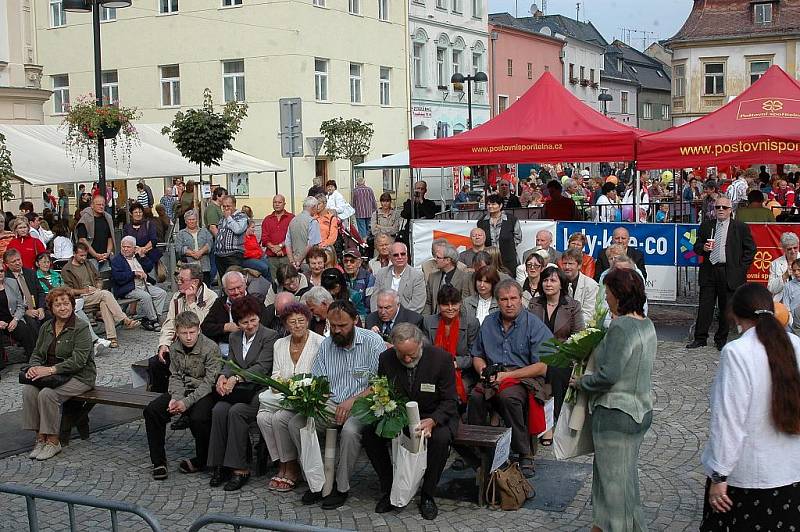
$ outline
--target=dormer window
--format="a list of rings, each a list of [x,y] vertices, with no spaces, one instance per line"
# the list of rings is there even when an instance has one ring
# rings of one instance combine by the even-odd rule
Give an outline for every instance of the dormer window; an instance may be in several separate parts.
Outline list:
[[[773,20],[773,3],[755,3],[754,6],[754,21],[756,25],[767,25],[772,24]]]
[[[621,72],[623,71],[623,60],[620,58],[618,58],[617,61],[617,70]]]

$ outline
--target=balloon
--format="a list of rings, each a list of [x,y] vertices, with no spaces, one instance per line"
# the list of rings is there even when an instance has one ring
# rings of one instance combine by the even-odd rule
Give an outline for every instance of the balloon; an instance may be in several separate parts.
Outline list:
[[[673,173],[668,170],[663,172],[661,176],[662,182],[667,183],[671,182],[673,178]]]
[[[466,177],[470,177],[472,173],[471,168],[472,167],[464,167],[462,173],[463,176]]]

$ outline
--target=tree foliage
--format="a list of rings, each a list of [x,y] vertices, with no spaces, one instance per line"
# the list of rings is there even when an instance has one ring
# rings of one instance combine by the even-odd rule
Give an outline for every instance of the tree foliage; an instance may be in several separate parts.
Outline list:
[[[320,131],[324,138],[323,148],[330,159],[345,159],[355,163],[365,156],[369,151],[374,130],[372,123],[367,123],[357,119],[344,119],[340,117],[321,122]]]
[[[233,149],[232,141],[240,130],[242,120],[247,116],[247,104],[236,102],[228,102],[221,112],[215,112],[211,90],[207,87],[204,91],[204,101],[203,108],[177,112],[170,125],[163,127],[162,133],[170,138],[182,155],[193,163],[208,166],[218,164],[226,150]]]
[[[11,188],[11,180],[15,175],[12,164],[10,151],[7,147],[5,141],[5,136],[0,132],[0,206],[2,206],[2,202],[10,200],[14,198],[14,194]]]

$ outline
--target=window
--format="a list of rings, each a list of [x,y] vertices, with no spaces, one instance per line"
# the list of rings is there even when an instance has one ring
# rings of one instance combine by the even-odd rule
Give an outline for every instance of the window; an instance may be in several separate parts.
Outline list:
[[[664,77],[661,71],[659,70],[656,71],[656,72],[659,78],[663,78]]]
[[[437,85],[440,87],[446,87],[449,81],[446,77],[446,49],[444,48],[437,47],[436,53],[437,73]]]
[[[462,51],[457,49],[452,49],[452,70],[453,74],[461,72]]]
[[[626,91],[621,91],[620,96],[620,113],[623,114],[628,114],[628,101],[629,93]]]
[[[590,79],[589,77],[590,82],[594,83],[595,81],[595,69],[590,69]]]
[[[56,75],[51,77],[53,89],[54,113],[57,114],[64,114],[68,112],[70,99],[69,92],[69,76],[65,74],[63,75]]]
[[[483,54],[480,52],[472,52],[472,74],[474,75],[478,72],[482,70],[483,66]],[[483,92],[482,83],[473,83],[473,92],[476,94],[482,94]]]
[[[424,74],[424,66],[423,60],[425,47],[424,43],[415,42],[413,45],[413,56],[412,67],[413,71],[412,73],[414,86],[423,88],[425,79]]]
[[[447,8],[447,0],[436,0],[436,8],[446,10]]]
[[[633,66],[630,67],[630,68],[632,72],[637,73],[638,73],[637,69]]]
[[[326,4],[325,0],[313,0],[312,3],[313,6],[321,7],[325,7],[326,5]]]
[[[379,89],[380,95],[380,105],[385,106],[390,106],[390,84],[391,68],[387,67],[380,67]]]
[[[666,104],[662,104],[662,120],[670,120],[670,105]]]
[[[382,21],[389,21],[389,0],[378,0],[378,19]]]
[[[350,63],[350,95],[351,103],[362,103],[362,80],[361,78],[363,65],[355,63]]]
[[[475,18],[482,18],[482,12],[483,14],[482,5],[483,4],[482,0],[472,0],[472,16]]]
[[[754,14],[755,24],[760,25],[767,25],[772,23],[773,17],[773,7],[771,3],[764,3],[760,4],[754,4]]]
[[[118,74],[116,70],[104,71],[101,76],[102,84],[102,100],[105,105],[114,105],[119,103],[119,95]]]
[[[574,73],[574,64],[570,63],[569,66],[569,76],[570,80],[574,79],[575,78]]]
[[[676,64],[673,68],[673,95],[677,98],[685,96],[686,80],[685,76],[686,72],[686,64]]]
[[[509,99],[508,96],[499,95],[498,98],[498,108],[497,110],[498,114],[503,112],[504,111],[508,108],[508,103]]]
[[[751,61],[748,66],[749,66],[750,81],[751,85],[756,81],[768,70],[771,65],[771,61]]]
[[[163,14],[176,13],[178,12],[178,0],[159,0],[159,13]]]
[[[328,101],[328,79],[329,61],[326,59],[315,58],[315,99],[318,101]]]
[[[54,28],[59,27],[66,25],[66,13],[63,9],[62,0],[50,0],[50,26]]]
[[[724,95],[725,91],[725,86],[724,82],[725,74],[725,67],[724,63],[704,63],[704,76],[705,80],[704,95]]]
[[[179,65],[169,65],[160,67],[161,75],[161,103],[162,107],[169,107],[180,106],[180,74]]]
[[[455,13],[459,13],[459,14],[463,12],[463,6],[462,4],[463,0],[452,0],[452,11]]]
[[[642,118],[646,120],[652,119],[652,104],[650,103],[644,103],[642,109]]]
[[[349,0],[349,13],[355,15],[360,15],[361,11],[360,6],[361,0]]]
[[[230,61],[223,61],[223,84],[224,102],[236,101],[241,102],[245,100],[245,81],[244,60],[234,60]]]
[[[116,21],[116,8],[102,8],[100,12],[100,22]]]
[[[510,77],[514,76],[513,75],[513,60],[509,58],[507,61],[507,75]]]
[[[585,80],[585,68],[586,67],[582,66],[580,68],[580,80]]]
[[[223,7],[230,7],[240,5],[242,5],[242,0],[222,0],[222,3]]]
[[[533,66],[531,62],[527,63],[527,77],[528,79],[532,79],[533,75]]]

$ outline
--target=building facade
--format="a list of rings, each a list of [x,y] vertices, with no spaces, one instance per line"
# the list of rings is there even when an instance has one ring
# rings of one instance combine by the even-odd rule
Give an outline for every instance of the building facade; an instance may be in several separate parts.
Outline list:
[[[41,124],[44,118],[42,105],[50,96],[50,92],[41,88],[42,68],[38,62],[34,26],[33,0],[0,0],[0,123],[27,124]]]
[[[294,159],[296,210],[315,176],[336,180],[347,198],[351,181],[349,161],[332,161],[319,152],[320,123],[331,118],[357,118],[373,124],[374,134],[367,159],[401,151],[407,146],[408,132],[407,10],[403,4],[388,1],[340,0],[288,0],[281,2],[257,2],[253,0],[163,0],[142,6],[143,2],[134,2],[132,8],[102,11],[103,98],[140,109],[143,123],[169,123],[177,111],[202,105],[203,89],[211,88],[216,105],[232,100],[245,101],[250,109],[234,144],[237,149],[288,168],[288,160],[282,157],[279,135],[279,98],[299,97],[302,101],[302,127],[304,156]],[[45,123],[60,123],[68,102],[94,91],[91,15],[62,12],[60,0],[36,2],[36,32],[40,61],[45,67],[43,84],[55,92],[44,108]],[[271,211],[271,198],[276,192],[273,174],[231,175],[214,176],[212,181],[243,197],[239,201],[252,207],[257,218]],[[289,172],[281,174],[276,189],[289,198]],[[382,184],[377,174],[368,182],[379,192]],[[152,188],[159,197],[164,184],[151,182]],[[128,183],[128,193],[133,192],[134,183]]]
[[[681,125],[714,111],[732,99],[759,78],[772,65],[779,65],[791,75],[797,78],[800,55],[800,0],[763,1],[755,0],[695,0],[693,8],[681,29],[663,44],[672,50],[672,95],[674,124]]]
[[[518,100],[544,72],[549,72],[559,80],[563,79],[564,66],[562,62],[562,52],[566,44],[565,39],[545,35],[531,30],[518,23],[517,19],[507,13],[489,14],[489,60],[490,64],[489,88],[492,104],[492,117],[501,112]]]
[[[467,130],[468,104],[467,85],[459,86],[451,83],[451,76],[457,72],[464,75],[482,72],[489,74],[487,58],[488,44],[487,17],[487,0],[409,0],[408,28],[411,68],[411,138],[418,139],[442,138],[451,136]],[[485,122],[490,118],[488,83],[472,83],[472,117],[473,127]]]
[[[600,91],[610,95],[612,99],[604,105],[600,102],[600,111],[606,113],[608,117],[626,125],[636,127],[637,120],[639,84],[633,77],[631,71],[617,61],[619,53],[614,47],[609,46],[604,58],[604,69],[601,76]]]

